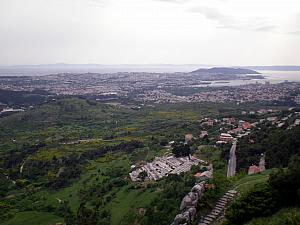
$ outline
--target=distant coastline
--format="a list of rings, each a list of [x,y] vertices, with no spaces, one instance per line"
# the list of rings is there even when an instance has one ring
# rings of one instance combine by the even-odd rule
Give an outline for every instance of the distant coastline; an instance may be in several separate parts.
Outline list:
[[[190,72],[202,68],[204,69],[207,68],[215,67],[215,65],[195,64],[183,64],[179,65],[171,64],[145,64],[141,65],[135,64],[122,64],[112,65],[90,64],[46,64],[44,65],[27,65],[5,66],[0,66],[0,76],[38,76],[61,73],[105,73],[128,72],[144,72],[163,73]],[[300,66],[241,66],[240,68],[250,69],[255,70],[261,73],[265,74],[265,71],[278,71],[287,72],[300,71]]]
[[[147,65],[131,65],[132,69],[128,68],[122,67],[122,65],[118,65],[114,67],[111,65],[104,65],[103,67],[99,65],[95,65],[89,69],[81,67],[78,64],[76,68],[69,64],[67,66],[59,65],[60,69],[53,65],[46,68],[43,66],[20,66],[4,67],[0,67],[0,76],[3,77],[5,76],[10,77],[17,76],[15,77],[26,76],[40,76],[52,74],[65,73],[106,73],[129,72],[137,72],[160,73],[173,73],[179,76],[183,73],[190,72],[197,69],[201,68],[205,68],[205,65],[198,65],[194,64],[186,65],[173,65],[169,64],[163,65],[149,65],[146,67]],[[260,74],[243,75],[252,77],[250,79],[226,80],[220,79],[212,81],[205,81],[199,86],[233,86],[249,84],[256,83],[262,83],[269,82],[273,84],[287,81],[296,82],[300,82],[300,71],[292,71],[288,70],[284,71],[280,70],[279,71],[271,70],[257,70]],[[299,67],[294,67],[292,68],[296,69]],[[158,67],[163,66],[165,67]],[[259,76],[261,77],[254,77]]]

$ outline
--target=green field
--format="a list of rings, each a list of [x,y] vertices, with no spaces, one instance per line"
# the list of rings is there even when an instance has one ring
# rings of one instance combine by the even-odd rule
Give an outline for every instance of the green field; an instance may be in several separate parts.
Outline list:
[[[23,212],[17,213],[15,217],[12,219],[3,223],[0,224],[5,225],[50,225],[54,223],[63,222],[63,218],[61,218],[57,216],[50,213],[43,212],[29,211],[27,212]]]
[[[55,191],[42,190],[37,192],[30,196],[26,197],[18,202],[20,206],[28,204],[33,204],[30,199],[38,199],[38,206],[45,206],[49,205],[55,208],[59,208],[60,204],[58,200],[68,201],[68,204],[75,215],[80,204],[79,191],[89,186],[93,186],[97,182],[101,183],[106,177],[104,174],[111,168],[122,168],[126,171],[129,171],[131,163],[129,157],[121,155],[108,155],[89,162],[86,166],[79,180],[73,182],[71,186]],[[120,224],[124,216],[131,211],[137,212],[139,208],[147,207],[157,194],[151,190],[143,188],[135,190],[128,190],[130,183],[120,188],[115,188],[104,194],[113,196],[111,201],[104,207],[111,212],[112,219],[110,224],[115,225]],[[50,213],[42,213],[34,211],[29,212],[22,212],[15,214],[14,218],[6,222],[5,225],[21,224],[27,225],[31,221],[38,225],[50,224],[56,222],[62,221],[63,219]],[[146,159],[146,156],[152,151],[143,151],[139,155],[138,159]],[[136,160],[135,157],[130,157],[132,158]],[[48,223],[44,221],[50,221]]]
[[[245,176],[240,179],[233,181],[233,186],[239,193],[243,193],[246,192],[251,189],[257,184],[262,183],[266,183],[269,177],[269,174],[273,171],[270,169],[258,174],[248,175]]]
[[[156,195],[157,194],[153,192],[148,190],[127,190],[126,187],[117,192],[115,197],[112,201],[107,207],[111,209],[112,215],[111,225],[117,225],[121,223],[124,216],[128,213],[132,211],[136,213],[139,208],[147,207],[149,205]]]

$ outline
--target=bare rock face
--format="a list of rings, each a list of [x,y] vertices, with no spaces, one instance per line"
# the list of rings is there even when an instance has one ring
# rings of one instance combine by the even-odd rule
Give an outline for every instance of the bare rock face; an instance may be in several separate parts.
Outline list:
[[[189,192],[183,199],[180,206],[180,210],[182,210],[186,209],[190,207],[196,207],[198,202],[199,198],[198,194],[195,192]]]
[[[202,182],[197,184],[191,189],[191,190],[182,200],[180,207],[181,213],[177,215],[176,216],[172,224],[173,225],[190,225],[193,220],[194,222],[194,220],[196,216],[196,208],[199,201],[202,197],[204,193],[205,189],[205,181]]]
[[[189,195],[186,195],[182,200],[182,201],[180,205],[180,209],[181,211],[185,209],[188,205],[191,205],[192,200]]]
[[[190,216],[188,212],[184,212],[184,213],[176,215],[176,216],[172,224],[172,225],[176,225],[189,224],[190,222]]]
[[[205,189],[204,182],[201,183],[197,184],[193,187],[191,191],[197,193],[200,200],[202,197]]]
[[[189,214],[191,221],[194,221],[196,214],[196,208],[194,207],[192,207],[187,210],[187,211]]]
[[[191,220],[189,212],[186,211],[182,213],[184,219],[187,224],[190,224]]]
[[[194,207],[196,207],[199,200],[199,198],[198,194],[194,192],[191,192],[187,195],[189,195],[192,201],[192,204],[190,204]]]

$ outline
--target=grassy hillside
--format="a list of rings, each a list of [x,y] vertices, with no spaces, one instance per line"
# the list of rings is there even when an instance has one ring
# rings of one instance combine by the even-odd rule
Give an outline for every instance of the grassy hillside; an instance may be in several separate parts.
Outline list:
[[[246,175],[239,179],[237,178],[232,178],[234,179],[233,183],[233,187],[240,193],[244,193],[254,188],[255,185],[265,183],[268,181],[270,173],[272,173],[273,169],[269,169],[261,173],[257,174],[250,175]]]
[[[159,144],[161,139],[172,140],[178,138],[182,139],[183,135],[188,132],[198,132],[197,120],[208,115],[218,115],[219,111],[216,105],[201,106],[185,105],[159,105],[155,107],[145,107],[140,110],[133,110],[127,107],[112,106],[80,99],[73,98],[54,101],[37,107],[31,110],[19,113],[0,119],[0,149],[2,174],[6,174],[1,178],[3,182],[1,201],[6,210],[2,212],[1,217],[9,223],[24,224],[33,217],[38,221],[60,221],[66,211],[65,207],[70,207],[70,214],[75,216],[82,202],[86,202],[89,209],[101,206],[100,213],[105,214],[102,223],[118,224],[126,218],[136,214],[139,208],[146,208],[159,194],[156,189],[163,191],[163,181],[152,188],[146,188],[131,183],[127,176],[130,169],[130,165],[152,159],[157,155],[163,154],[167,150]],[[130,144],[133,140],[143,144],[143,148]],[[16,186],[5,179],[6,175],[17,182]],[[177,213],[178,204],[174,204],[173,213],[170,218]],[[185,193],[183,188],[176,201]],[[66,206],[60,203],[64,201]]]
[[[235,224],[243,224],[247,223],[252,224],[299,224],[300,214],[296,211],[300,201],[299,195],[300,173],[300,157],[296,155],[291,158],[287,168],[283,169],[274,169],[271,171],[266,171],[260,174],[247,176],[234,182],[236,187],[239,191],[239,195],[229,206],[226,210],[224,225]]]
[[[113,106],[76,98],[58,100],[38,106],[31,110],[19,113],[0,119],[0,210],[0,218],[5,225],[16,224],[27,224],[31,221],[38,225],[46,225],[68,219],[74,225],[74,219],[79,216],[94,215],[90,220],[97,219],[99,224],[103,225],[136,224],[160,224],[169,224],[178,212],[181,199],[190,189],[194,182],[193,171],[182,176],[170,176],[157,182],[132,183],[128,176],[131,165],[153,160],[155,156],[162,155],[170,151],[162,144],[173,140],[178,141],[183,140],[186,133],[193,133],[196,138],[202,129],[199,120],[206,117],[217,118],[225,116],[234,116],[239,117],[244,109],[232,104],[214,104],[210,103],[196,104],[167,104],[151,106],[143,106],[139,111],[127,106]],[[211,146],[194,152],[200,157],[213,163],[216,174],[211,184],[212,189],[208,191],[199,208],[199,216],[213,207],[219,196],[223,194],[230,185],[235,185],[242,192],[256,183],[266,181],[269,172],[230,181],[225,178],[225,160],[221,158],[222,151],[218,148]],[[219,127],[209,130],[211,136],[218,135]],[[192,147],[195,151],[201,140],[195,139]]]
[[[26,211],[28,212],[23,212],[17,213],[15,217],[12,219],[3,223],[0,224],[5,225],[50,225],[56,223],[63,222],[63,218],[61,218],[57,216],[50,213],[42,212],[30,211]]]
[[[300,224],[300,208],[285,208],[283,209],[271,216],[263,218],[258,218],[254,219],[247,223],[247,225],[296,225]]]

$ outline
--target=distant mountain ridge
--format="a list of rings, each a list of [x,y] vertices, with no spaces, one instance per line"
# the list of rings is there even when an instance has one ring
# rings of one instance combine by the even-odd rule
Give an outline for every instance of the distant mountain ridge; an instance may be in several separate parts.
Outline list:
[[[201,68],[191,72],[193,74],[212,74],[231,75],[235,75],[252,74],[260,74],[260,73],[254,70],[242,68],[238,68],[224,67],[212,67],[214,68],[205,69]]]

